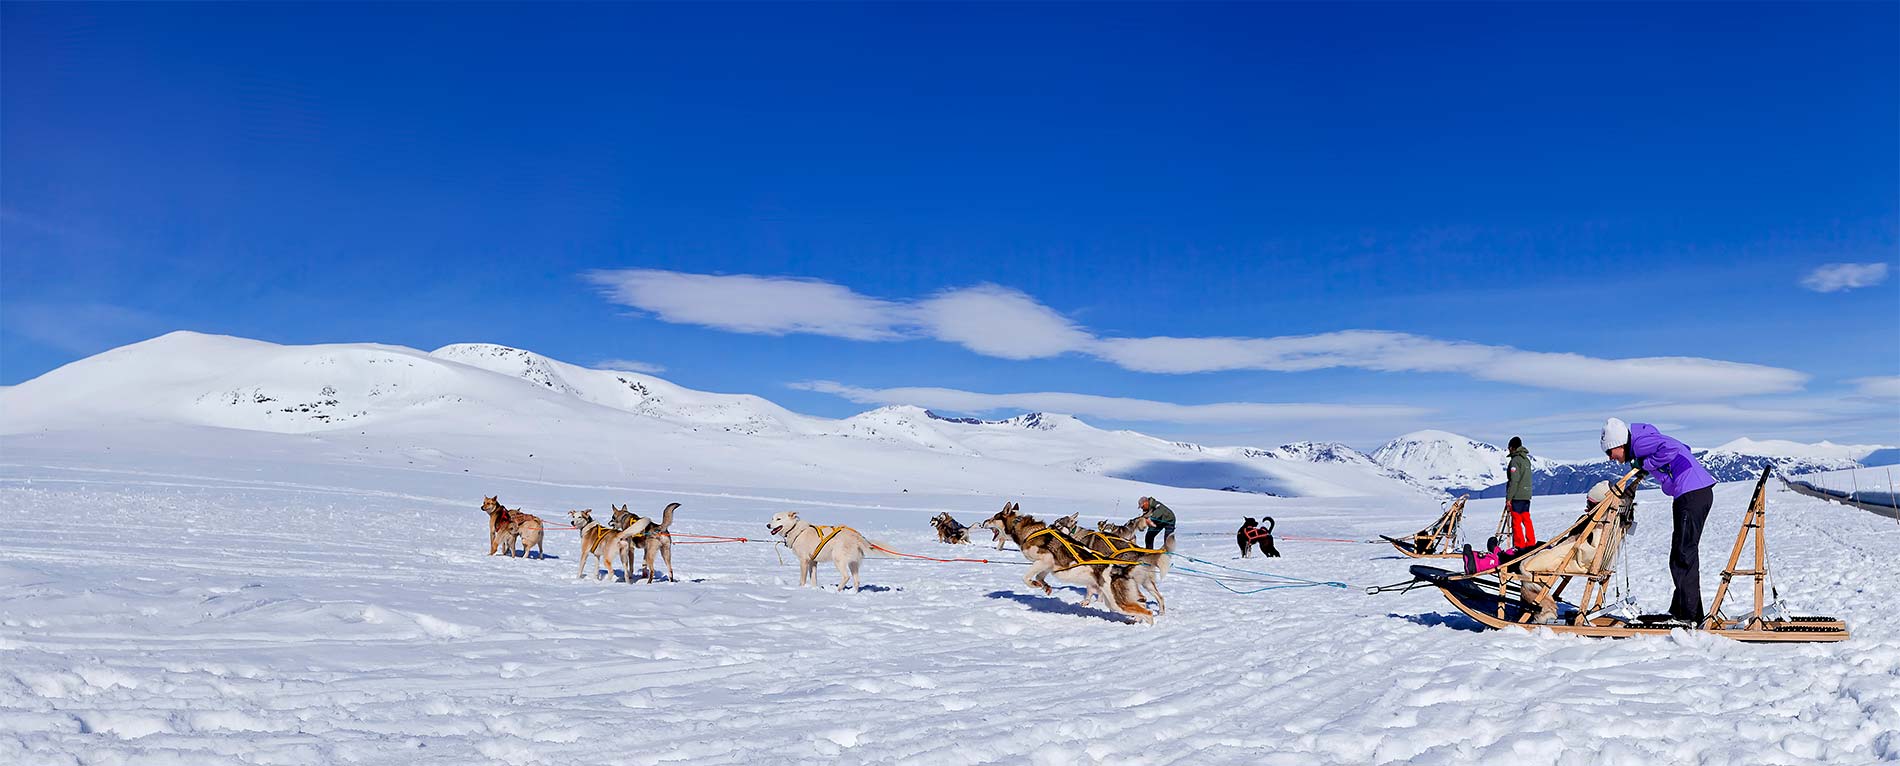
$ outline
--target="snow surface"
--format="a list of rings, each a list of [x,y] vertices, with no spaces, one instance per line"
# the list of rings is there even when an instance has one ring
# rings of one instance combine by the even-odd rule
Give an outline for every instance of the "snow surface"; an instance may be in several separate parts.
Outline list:
[[[1835,645],[1753,646],[1687,633],[1617,642],[1477,629],[1431,590],[1366,597],[1361,587],[1403,581],[1410,561],[1367,539],[1421,528],[1439,513],[1439,496],[1339,445],[1304,443],[1266,450],[1180,444],[1047,413],[972,423],[896,406],[837,421],[801,416],[754,397],[692,391],[650,376],[589,370],[502,346],[456,345],[432,353],[371,343],[296,347],[181,332],[81,361],[0,392],[0,652],[0,764],[663,763],[1194,764],[1575,763],[1838,764],[1900,760],[1900,632],[1890,613],[1900,590],[1900,524],[1844,506],[1776,490],[1770,501],[1775,584],[1796,610],[1848,619],[1855,638]],[[1125,520],[1139,495],[1161,496],[1181,517],[1180,551],[1223,565],[1348,585],[1235,594],[1180,570],[1163,580],[1170,611],[1149,627],[1080,606],[1074,588],[1048,596],[1023,585],[1017,553],[936,544],[926,519],[944,510],[972,524],[1014,499],[1030,514]],[[1000,564],[867,560],[863,593],[796,588],[796,570],[767,544],[679,545],[676,582],[647,585],[579,578],[576,532],[550,529],[545,560],[487,557],[480,496],[495,494],[558,525],[565,510],[623,503],[649,513],[678,500],[677,532],[762,538],[767,517],[791,509],[818,523],[848,523],[897,550]],[[1666,603],[1667,500],[1645,491],[1626,566],[1633,594],[1652,611]],[[1722,484],[1703,546],[1705,594],[1712,592],[1752,483]],[[1242,516],[1274,516],[1284,559],[1237,559],[1232,535]],[[1581,498],[1540,495],[1535,520],[1546,531],[1571,522]],[[1487,535],[1497,508],[1473,501],[1466,531]],[[1221,481],[1300,497],[1215,491]]]
[[[1868,492],[1895,492],[1896,477],[1900,477],[1900,466],[1879,466],[1871,468],[1860,468],[1800,474],[1790,478],[1808,482],[1819,488],[1849,493]]]
[[[759,537],[770,514],[789,509],[822,523],[849,523],[901,551],[1012,560],[1013,553],[936,544],[925,520],[943,509],[972,523],[1013,497],[1035,515],[1127,516],[1106,499],[1155,488],[1058,470],[1034,491],[900,491],[862,474],[775,472],[750,482],[753,465],[734,461],[722,474],[680,476],[595,462],[550,473],[485,442],[426,441],[463,455],[448,465],[368,454],[306,435],[179,427],[148,431],[43,433],[0,437],[0,501],[12,528],[0,541],[0,763],[294,764],[847,763],[1379,764],[1558,763],[1844,764],[1900,760],[1900,633],[1891,611],[1900,589],[1900,526],[1871,514],[1779,491],[1771,496],[1772,563],[1780,591],[1798,610],[1848,619],[1856,637],[1835,645],[1755,646],[1690,633],[1613,642],[1526,632],[1481,632],[1430,590],[1370,597],[1358,587],[1402,580],[1409,563],[1383,545],[1306,541],[1294,536],[1358,539],[1422,527],[1439,509],[1428,497],[1286,499],[1226,492],[1170,490],[1185,553],[1234,566],[1353,585],[1236,595],[1178,572],[1163,580],[1171,611],[1148,627],[1025,588],[1018,565],[867,560],[864,593],[795,588],[795,571],[764,544],[680,545],[674,560],[682,582],[648,585],[575,578],[576,533],[550,530],[547,560],[487,557],[479,496],[493,493],[553,521],[566,509],[626,502],[649,512],[677,499],[679,532]],[[1628,561],[1635,595],[1651,609],[1666,601],[1667,499],[1644,492]],[[1750,486],[1722,484],[1703,546],[1705,593],[1712,592]],[[1237,560],[1231,535],[1241,515],[1276,516],[1285,558]],[[1547,530],[1568,522],[1575,498],[1539,498],[1536,523]]]

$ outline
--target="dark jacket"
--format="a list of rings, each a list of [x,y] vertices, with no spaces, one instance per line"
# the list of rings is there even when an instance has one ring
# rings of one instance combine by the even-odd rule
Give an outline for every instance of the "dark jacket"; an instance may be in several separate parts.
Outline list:
[[[1150,498],[1150,507],[1147,513],[1156,526],[1172,528],[1176,526],[1176,518],[1173,512],[1157,499]]]
[[[1528,450],[1521,446],[1509,452],[1509,460],[1507,464],[1507,500],[1532,500],[1532,464],[1529,458]]]

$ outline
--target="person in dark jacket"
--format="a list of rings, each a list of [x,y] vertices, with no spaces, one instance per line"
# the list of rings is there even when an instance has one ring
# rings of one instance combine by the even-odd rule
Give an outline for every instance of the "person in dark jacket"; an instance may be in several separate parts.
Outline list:
[[[1705,616],[1700,593],[1699,564],[1699,543],[1701,534],[1713,501],[1714,478],[1696,459],[1687,445],[1658,431],[1652,424],[1628,423],[1612,417],[1608,419],[1601,432],[1600,445],[1611,461],[1634,464],[1657,478],[1665,494],[1673,498],[1673,519],[1670,566],[1675,588],[1668,613],[1673,619],[1699,625]]]
[[[1523,447],[1521,437],[1513,436],[1509,442],[1507,473],[1507,498],[1506,508],[1511,517],[1513,547],[1521,549],[1535,545],[1536,537],[1530,513],[1530,506],[1533,492],[1532,465],[1527,449]]]
[[[1149,518],[1151,525],[1145,537],[1144,547],[1153,549],[1156,535],[1164,532],[1169,538],[1174,535],[1177,522],[1175,515],[1168,507],[1152,497],[1142,497],[1138,502],[1139,509]]]

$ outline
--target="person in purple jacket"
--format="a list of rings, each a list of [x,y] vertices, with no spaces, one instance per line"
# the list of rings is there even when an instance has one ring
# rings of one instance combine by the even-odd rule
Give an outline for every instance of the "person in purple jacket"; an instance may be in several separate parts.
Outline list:
[[[1685,444],[1661,433],[1652,425],[1644,423],[1627,423],[1613,417],[1608,419],[1601,432],[1600,445],[1610,459],[1620,463],[1634,463],[1658,480],[1665,494],[1673,498],[1673,527],[1670,568],[1675,587],[1669,611],[1671,618],[1699,625],[1705,616],[1700,591],[1699,566],[1699,543],[1702,531],[1713,501],[1712,487],[1717,482],[1697,460]]]

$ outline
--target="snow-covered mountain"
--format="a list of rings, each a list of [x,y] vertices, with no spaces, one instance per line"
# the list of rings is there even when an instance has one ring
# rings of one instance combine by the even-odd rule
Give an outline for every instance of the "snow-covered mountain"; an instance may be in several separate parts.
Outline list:
[[[758,396],[698,392],[649,375],[583,368],[519,349],[487,344],[455,344],[430,352],[377,344],[282,345],[231,337],[179,332],[95,355],[0,392],[0,434],[70,431],[109,433],[187,428],[233,430],[315,438],[354,459],[469,471],[481,461],[537,460],[554,470],[580,475],[582,465],[627,472],[732,475],[767,484],[816,486],[844,474],[881,478],[887,484],[967,491],[1019,492],[1067,475],[1084,482],[1109,478],[1195,489],[1222,489],[1287,496],[1418,495],[1424,488],[1343,445],[1295,444],[1267,450],[1174,442],[1131,431],[1098,429],[1071,416],[1037,412],[997,421],[943,417],[916,407],[884,407],[841,420],[800,415]]]
[[[1402,435],[1381,446],[1369,456],[1378,465],[1402,473],[1422,485],[1456,491],[1462,488],[1480,488],[1504,481],[1508,455],[1506,449],[1457,434],[1438,430],[1424,430]],[[1545,466],[1551,463],[1533,455],[1532,460],[1534,466]]]
[[[1719,449],[1695,451],[1696,457],[1718,482],[1747,481],[1758,479],[1764,465],[1772,465],[1777,473],[1796,475],[1858,467],[1858,462],[1844,458],[1791,457],[1774,455],[1746,454]],[[1605,460],[1579,463],[1555,463],[1539,466],[1533,471],[1533,490],[1538,495],[1576,494],[1585,492],[1598,481],[1618,479],[1629,470],[1630,466]],[[1500,482],[1473,493],[1476,498],[1496,498],[1505,496],[1505,484]],[[1655,486],[1654,480],[1646,480],[1644,486]]]
[[[1722,452],[1744,455],[1765,456],[1783,458],[1806,458],[1818,460],[1848,460],[1859,461],[1880,450],[1894,449],[1887,445],[1845,445],[1824,441],[1812,444],[1783,440],[1759,440],[1742,437],[1712,449],[1711,452]]]

